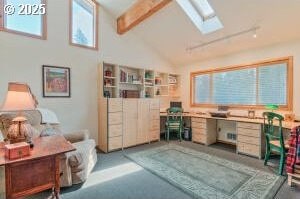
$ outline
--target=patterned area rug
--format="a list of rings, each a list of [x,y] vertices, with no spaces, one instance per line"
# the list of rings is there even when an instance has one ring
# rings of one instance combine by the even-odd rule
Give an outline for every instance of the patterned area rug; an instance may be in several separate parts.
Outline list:
[[[233,162],[204,153],[172,144],[169,144],[164,146],[126,155],[129,158],[156,175],[166,180],[180,189],[196,198],[207,199],[266,199],[273,198],[285,179],[286,178],[251,168],[244,165]]]

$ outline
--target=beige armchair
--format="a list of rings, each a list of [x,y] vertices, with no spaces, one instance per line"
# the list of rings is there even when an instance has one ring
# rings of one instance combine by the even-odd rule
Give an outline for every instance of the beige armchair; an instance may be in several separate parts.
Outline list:
[[[51,133],[61,134],[76,147],[76,151],[66,153],[63,157],[61,161],[61,187],[65,187],[70,186],[84,182],[88,177],[91,172],[97,161],[96,144],[94,140],[89,138],[89,134],[88,130],[83,130],[75,132],[69,133],[65,133],[60,129],[59,124],[55,123],[56,124],[50,123],[46,124],[43,118],[44,114],[43,111],[48,111],[46,115],[49,114],[56,117],[52,111],[46,110],[38,110],[34,111],[29,111],[25,112],[25,116],[33,128],[33,137],[37,137],[45,135],[45,132],[51,136]],[[9,122],[15,117],[15,113],[2,113],[0,116],[0,124],[5,126],[9,126]],[[5,138],[5,130],[2,130],[2,132]]]

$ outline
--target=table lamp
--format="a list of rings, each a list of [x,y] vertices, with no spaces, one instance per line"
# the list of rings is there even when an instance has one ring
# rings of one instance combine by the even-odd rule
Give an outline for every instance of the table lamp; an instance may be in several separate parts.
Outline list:
[[[8,90],[5,101],[2,107],[1,112],[17,112],[17,117],[14,118],[11,125],[8,130],[7,137],[11,144],[21,142],[31,142],[31,130],[32,132],[31,125],[27,121],[26,117],[23,116],[24,111],[33,110],[35,109],[38,103],[37,102],[34,95],[32,94],[29,86],[24,83],[20,83],[12,82],[8,84]]]

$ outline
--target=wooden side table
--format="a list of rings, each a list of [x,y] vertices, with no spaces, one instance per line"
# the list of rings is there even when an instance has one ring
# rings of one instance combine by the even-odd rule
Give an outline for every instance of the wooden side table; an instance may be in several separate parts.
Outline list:
[[[76,150],[63,136],[57,135],[56,136],[44,137],[37,138],[33,140],[34,144],[34,148],[31,151],[30,156],[15,160],[9,160],[5,158],[3,152],[5,150],[0,148],[0,165],[5,166],[6,190],[6,199],[15,199],[27,196],[44,191],[51,188],[53,191],[51,198],[60,198],[59,194],[60,192],[60,157],[65,153]]]

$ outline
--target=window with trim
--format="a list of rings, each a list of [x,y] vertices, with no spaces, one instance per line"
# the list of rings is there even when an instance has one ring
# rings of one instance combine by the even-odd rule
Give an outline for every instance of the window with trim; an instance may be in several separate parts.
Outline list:
[[[293,57],[284,58],[270,61],[241,66],[229,67],[214,70],[195,72],[191,74],[191,106],[208,107],[216,107],[219,105],[227,105],[234,108],[262,108],[266,105],[271,104],[279,105],[280,109],[292,110],[293,88]]]
[[[0,0],[0,30],[12,33],[14,33],[41,39],[46,39],[46,0]]]
[[[91,0],[70,0],[71,4],[70,13],[71,20],[70,18],[70,43],[75,46],[84,47],[98,50],[98,5],[95,1]]]

